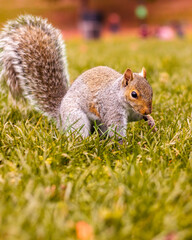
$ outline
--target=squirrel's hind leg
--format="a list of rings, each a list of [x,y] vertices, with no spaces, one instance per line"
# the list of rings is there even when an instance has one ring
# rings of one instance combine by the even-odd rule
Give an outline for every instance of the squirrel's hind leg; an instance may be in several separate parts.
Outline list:
[[[84,138],[88,137],[90,133],[91,128],[91,124],[90,121],[85,113],[80,109],[74,109],[71,111],[66,113],[61,113],[61,119],[62,127],[67,133],[71,133],[72,132],[76,134],[80,135]]]
[[[107,126],[105,124],[101,123],[101,121],[99,120],[94,121],[90,122],[92,123],[91,126],[91,133],[92,135],[95,131],[98,132],[99,136],[105,136],[107,132]]]

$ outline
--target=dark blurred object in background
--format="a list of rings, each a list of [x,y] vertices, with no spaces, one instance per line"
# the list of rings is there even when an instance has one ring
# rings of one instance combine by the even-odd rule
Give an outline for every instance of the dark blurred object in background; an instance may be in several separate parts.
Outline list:
[[[110,15],[109,13],[108,22],[108,27],[110,31],[110,32],[115,33],[119,32],[120,28],[120,16],[116,13],[111,13]]]
[[[87,39],[96,39],[100,38],[101,34],[102,27],[103,21],[103,16],[101,12],[99,11],[88,10],[84,10],[81,14],[80,17],[80,29],[82,33],[84,38]]]
[[[150,34],[149,29],[147,24],[141,24],[140,27],[140,34],[142,38],[147,38]]]
[[[182,23],[181,23],[178,21],[174,21],[172,25],[176,33],[176,34],[179,38],[183,38],[185,34],[184,31],[184,29]]]

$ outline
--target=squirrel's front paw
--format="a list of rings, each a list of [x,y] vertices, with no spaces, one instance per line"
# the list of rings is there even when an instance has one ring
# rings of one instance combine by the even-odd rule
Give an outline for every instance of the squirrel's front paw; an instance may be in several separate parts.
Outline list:
[[[153,128],[153,131],[156,132],[157,130],[157,128],[155,126],[155,122],[152,116],[148,115],[147,115],[142,118],[149,123],[147,124],[151,127],[149,128]]]

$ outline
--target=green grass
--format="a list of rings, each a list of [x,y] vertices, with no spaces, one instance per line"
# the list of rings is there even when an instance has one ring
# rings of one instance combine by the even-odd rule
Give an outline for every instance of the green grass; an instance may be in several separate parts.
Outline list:
[[[56,129],[55,124],[30,107],[21,103],[15,104],[11,98],[7,96],[7,91],[1,91],[0,98],[0,239],[7,240],[56,239],[77,239],[75,228],[77,222],[83,220],[92,226],[95,240],[118,240],[126,239],[141,240],[192,239],[192,114],[192,43],[191,39],[169,41],[165,42],[153,39],[145,41],[134,38],[122,38],[118,37],[94,42],[84,42],[80,40],[67,41],[67,49],[70,75],[72,80],[85,70],[98,65],[107,65],[121,72],[128,67],[137,73],[144,65],[147,70],[148,78],[154,90],[153,114],[158,130],[154,134],[144,121],[129,124],[127,134],[126,143],[121,145],[113,139],[100,140],[97,133],[83,140],[72,137],[67,137]]]

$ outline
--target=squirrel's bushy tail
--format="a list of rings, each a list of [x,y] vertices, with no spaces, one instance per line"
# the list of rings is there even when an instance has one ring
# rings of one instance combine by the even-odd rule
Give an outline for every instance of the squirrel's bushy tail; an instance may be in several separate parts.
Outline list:
[[[27,15],[25,16],[21,16],[15,21],[11,21],[7,23],[0,35],[0,54],[1,78],[5,78],[12,94],[14,97],[23,96],[28,99],[44,113],[53,117],[58,117],[61,101],[68,89],[69,81],[68,79],[67,64],[65,52],[65,46],[60,31],[56,29],[50,24],[48,24],[46,20],[33,16]]]

